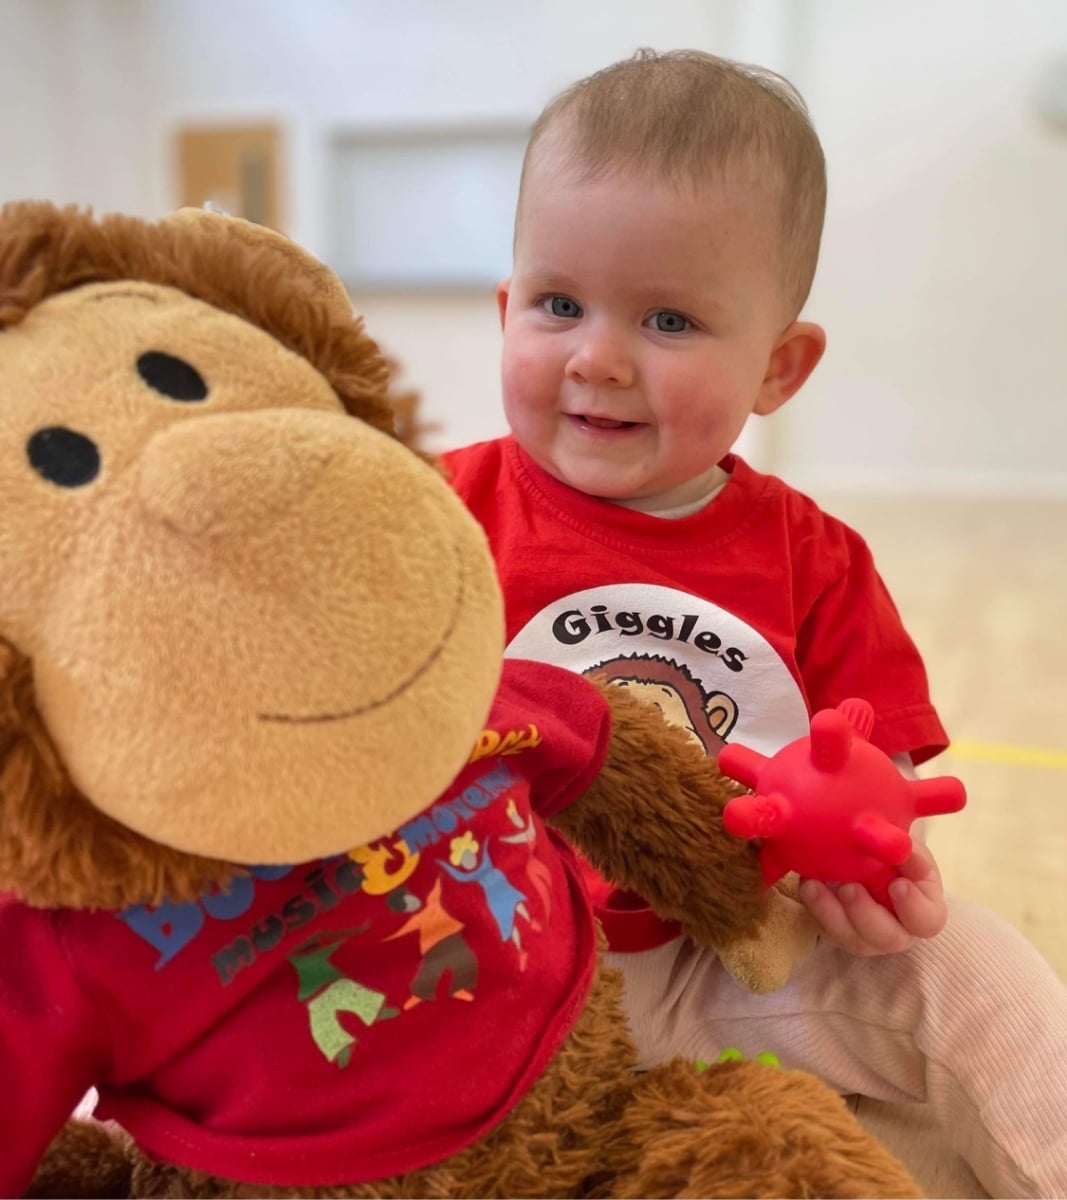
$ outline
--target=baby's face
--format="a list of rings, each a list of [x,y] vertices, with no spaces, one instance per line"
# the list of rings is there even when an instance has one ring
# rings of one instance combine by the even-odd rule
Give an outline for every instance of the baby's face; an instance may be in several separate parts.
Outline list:
[[[498,291],[504,333],[503,386],[506,416],[518,441],[540,465],[562,481],[586,493],[613,499],[651,499],[677,505],[700,496],[716,463],[728,452],[750,414],[767,407],[760,395],[772,349],[785,326],[778,271],[778,221],[773,197],[755,183],[728,180],[694,190],[624,173],[587,181],[557,167],[547,155],[528,175],[518,229],[513,277]]]

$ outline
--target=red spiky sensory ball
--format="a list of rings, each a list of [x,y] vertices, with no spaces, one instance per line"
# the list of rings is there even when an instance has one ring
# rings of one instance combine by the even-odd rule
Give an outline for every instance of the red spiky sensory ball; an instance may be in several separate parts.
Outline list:
[[[769,758],[735,742],[723,747],[718,760],[722,773],[750,788],[754,794],[735,798],[726,805],[723,824],[734,835],[762,839],[761,862],[764,881],[770,886],[789,871],[827,883],[856,882],[865,885],[877,901],[892,909],[887,888],[912,852],[910,827],[917,817],[957,812],[967,803],[964,787],[958,779],[948,776],[922,780],[905,779],[891,759],[868,741],[874,721],[873,708],[864,700],[852,699],[813,715],[809,736],[797,739]]]

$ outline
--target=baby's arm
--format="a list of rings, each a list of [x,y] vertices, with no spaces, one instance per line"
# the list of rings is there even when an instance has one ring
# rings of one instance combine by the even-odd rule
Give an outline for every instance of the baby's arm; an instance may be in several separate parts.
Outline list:
[[[873,899],[867,889],[860,884],[849,883],[834,887],[809,879],[800,884],[800,899],[819,927],[820,936],[856,956],[875,956],[905,952],[920,938],[933,937],[941,931],[947,919],[947,909],[940,872],[932,854],[925,844],[925,821],[921,818],[912,825],[913,855],[897,869],[901,876],[888,887],[896,915]],[[893,758],[906,778],[917,778],[909,755],[900,755]]]

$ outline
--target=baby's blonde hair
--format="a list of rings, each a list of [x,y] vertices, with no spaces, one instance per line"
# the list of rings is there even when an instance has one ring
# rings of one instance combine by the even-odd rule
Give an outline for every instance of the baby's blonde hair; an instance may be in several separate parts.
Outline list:
[[[825,210],[826,180],[824,155],[803,98],[787,80],[771,71],[691,49],[660,53],[645,49],[570,86],[552,100],[532,127],[522,171],[518,212],[537,147],[549,132],[559,135],[568,156],[568,166],[578,166],[584,177],[594,178],[617,169],[647,173],[666,180],[699,185],[721,178],[728,168],[739,166],[769,173],[780,203],[780,244],[784,301],[794,319],[807,299],[816,268]]]

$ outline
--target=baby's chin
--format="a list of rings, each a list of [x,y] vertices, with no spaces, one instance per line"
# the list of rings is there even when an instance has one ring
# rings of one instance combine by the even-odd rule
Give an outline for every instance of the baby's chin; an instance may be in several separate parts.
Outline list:
[[[585,462],[553,461],[539,462],[543,469],[561,483],[590,497],[618,503],[628,503],[643,493],[639,482],[630,478],[630,473],[624,468],[616,465]]]
[[[655,512],[686,504],[707,494],[711,487],[702,474],[697,480],[668,477],[650,468],[649,455],[642,450],[618,453],[620,447],[612,447],[612,452],[598,453],[592,448],[557,444],[538,453],[528,448],[527,452],[544,471],[559,482],[584,495],[642,511]]]

